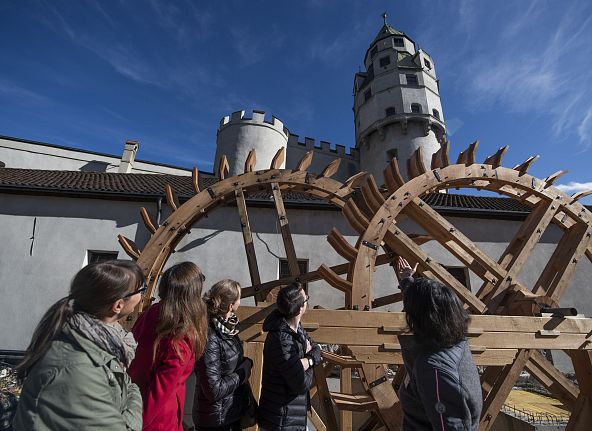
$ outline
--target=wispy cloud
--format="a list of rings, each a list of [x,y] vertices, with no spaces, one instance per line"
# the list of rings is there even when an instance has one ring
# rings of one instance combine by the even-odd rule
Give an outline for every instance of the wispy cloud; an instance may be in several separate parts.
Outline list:
[[[44,95],[23,87],[13,82],[6,80],[0,79],[0,94],[2,94],[6,97],[10,97],[14,101],[23,103],[27,104],[34,103],[49,103],[50,99]]]
[[[566,193],[575,193],[588,190],[592,190],[592,181],[588,182],[583,182],[585,183],[576,182],[569,182],[565,184],[560,184],[556,186],[559,189]]]

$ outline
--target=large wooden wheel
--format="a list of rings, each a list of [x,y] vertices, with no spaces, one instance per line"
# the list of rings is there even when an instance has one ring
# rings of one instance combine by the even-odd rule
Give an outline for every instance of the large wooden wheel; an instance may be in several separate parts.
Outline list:
[[[402,300],[399,293],[375,299],[373,293],[373,277],[377,266],[390,262],[399,255],[413,262],[419,262],[419,274],[439,280],[453,289],[473,314],[491,314],[535,316],[546,310],[559,307],[559,300],[570,282],[578,262],[585,256],[592,261],[592,214],[577,200],[588,193],[568,196],[553,186],[554,181],[566,172],[560,171],[543,180],[532,177],[527,172],[535,157],[511,169],[499,166],[507,147],[501,149],[482,164],[475,163],[476,142],[460,155],[456,164],[449,165],[447,143],[434,155],[430,171],[423,166],[420,149],[408,162],[409,181],[404,182],[400,175],[396,158],[385,168],[385,183],[387,190],[381,190],[372,177],[368,177],[362,188],[361,198],[349,200],[344,209],[345,216],[360,235],[356,245],[351,247],[337,231],[330,232],[329,240],[339,254],[350,262],[347,278],[343,279],[328,267],[318,269],[330,284],[346,292],[347,309],[366,310]],[[530,207],[531,211],[499,259],[492,259],[459,230],[422,200],[429,194],[454,188],[477,188],[495,192],[520,201]],[[489,366],[483,374],[484,405],[481,429],[489,429],[520,373],[525,368],[557,397],[574,411],[572,429],[582,429],[575,423],[583,408],[590,409],[590,399],[584,395],[535,349],[518,349],[514,361],[504,366]],[[519,279],[520,272],[541,237],[550,224],[558,225],[564,234],[535,284],[528,286]],[[476,293],[471,292],[440,264],[420,247],[420,242],[434,240],[481,279],[482,285]],[[569,351],[580,384],[587,382],[592,369],[589,353],[575,349]],[[427,234],[421,237],[404,232],[397,223],[403,220],[409,220],[424,229]],[[548,325],[538,328],[538,336],[558,336]],[[366,351],[356,346],[349,346],[354,357]],[[554,348],[561,349],[559,341]]]
[[[144,207],[140,211],[145,225],[152,235],[142,250],[131,240],[120,235],[118,239],[125,252],[140,265],[146,277],[149,290],[143,301],[129,320],[128,325],[135,321],[139,313],[150,305],[161,273],[167,261],[180,241],[194,225],[221,205],[235,201],[240,220],[247,260],[252,286],[243,288],[242,297],[254,296],[257,302],[264,301],[268,292],[275,287],[287,284],[296,279],[306,282],[322,279],[315,270],[301,275],[293,243],[287,214],[284,205],[283,193],[296,192],[310,195],[342,208],[352,192],[352,183],[365,174],[358,174],[342,183],[331,178],[339,166],[339,158],[331,163],[318,175],[307,172],[312,160],[312,151],[307,153],[294,170],[279,169],[284,159],[284,149],[280,149],[273,159],[269,170],[255,171],[256,155],[253,149],[245,161],[244,174],[226,178],[229,169],[226,156],[222,157],[218,170],[219,181],[204,190],[200,190],[197,169],[193,170],[193,183],[196,194],[186,202],[180,205],[172,187],[166,186],[167,201],[173,211],[169,217],[158,227]],[[260,193],[262,190],[270,193],[275,204],[281,234],[289,267],[290,277],[261,283],[249,220],[246,197],[251,192]]]

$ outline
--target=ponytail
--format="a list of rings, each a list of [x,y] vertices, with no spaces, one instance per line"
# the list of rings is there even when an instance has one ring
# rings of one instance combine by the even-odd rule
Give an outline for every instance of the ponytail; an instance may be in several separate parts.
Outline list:
[[[239,283],[233,280],[225,279],[214,284],[208,292],[204,295],[204,301],[206,305],[209,317],[211,318],[219,316],[224,316],[228,311],[230,306],[236,302],[241,297],[241,288]]]
[[[23,359],[16,368],[17,376],[20,381],[23,381],[29,370],[39,359],[45,355],[55,337],[59,334],[68,318],[72,316],[74,312],[71,299],[69,296],[61,299],[52,305],[42,318],[35,330],[31,341],[26,351]]]

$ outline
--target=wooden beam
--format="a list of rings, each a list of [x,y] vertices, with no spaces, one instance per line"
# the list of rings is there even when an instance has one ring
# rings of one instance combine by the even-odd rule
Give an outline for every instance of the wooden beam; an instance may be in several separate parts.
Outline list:
[[[318,177],[332,177],[337,171],[340,165],[341,159],[335,159],[327,165],[319,175]]]
[[[479,144],[478,140],[470,144],[468,148],[460,153],[457,160],[457,164],[463,164],[467,166],[475,163],[476,157],[476,151]]]
[[[127,255],[135,261],[141,256],[141,252],[135,243],[130,239],[120,234],[118,236],[118,241]]]
[[[526,364],[525,369],[534,377],[555,397],[571,410],[574,408],[579,392],[578,387],[569,380],[564,374],[559,371],[538,351],[533,351],[529,360]]]
[[[494,155],[487,157],[484,163],[490,165],[495,169],[501,166],[503,158],[509,147],[509,146],[505,145],[507,146],[500,147],[496,153]]]
[[[579,395],[565,431],[573,431],[588,430],[592,429],[592,355],[590,351],[577,350],[568,352],[572,360],[580,391]]]
[[[261,284],[261,280],[259,272],[256,254],[248,214],[244,193],[242,189],[238,189],[235,193],[236,200],[240,221],[249,272],[252,285],[257,285]],[[265,300],[266,293],[260,293],[255,295],[255,299],[256,303]]]
[[[525,175],[528,171],[531,166],[535,161],[539,159],[540,156],[536,155],[538,156],[533,156],[529,157],[526,161],[521,164],[517,165],[513,168],[514,170],[518,171],[520,176]]]
[[[327,240],[329,243],[338,254],[350,262],[355,261],[357,254],[357,249],[350,244],[343,236],[337,228],[333,227],[331,231],[327,237]]]
[[[484,400],[481,416],[479,431],[488,431],[493,425],[502,406],[507,398],[515,383],[530,357],[531,350],[527,349],[523,349],[518,354],[513,364],[504,367]]]
[[[274,170],[281,169],[282,164],[284,163],[285,157],[285,148],[281,147],[276,153],[272,159],[270,166],[270,169]]]
[[[340,390],[342,394],[346,394],[351,396],[352,392],[352,372],[351,368],[342,368],[340,376]],[[352,431],[353,422],[352,419],[353,419],[352,412],[341,408],[337,399],[334,395],[333,398],[337,405],[340,410],[340,431]],[[364,409],[362,411],[372,410],[375,406],[364,406]]]
[[[313,155],[313,151],[311,150],[306,153],[299,162],[295,170],[298,171],[306,171],[310,166],[312,162]]]
[[[245,161],[244,168],[244,173],[252,172],[255,170],[256,162],[256,153],[255,149],[251,149]]]
[[[288,220],[286,211],[284,206],[282,194],[278,183],[272,183],[271,187],[279,223],[281,233],[287,258],[290,275],[297,278],[300,274],[298,262],[293,242]]]
[[[146,208],[142,207],[140,211],[142,219],[146,227],[151,234],[154,234],[158,228],[155,223],[150,216]]]
[[[328,431],[335,431],[339,430],[338,422],[333,409],[333,402],[327,385],[325,367],[321,365],[314,367],[314,376],[317,389],[317,396],[318,394],[321,413],[325,421],[325,425]]]
[[[229,172],[229,164],[226,155],[222,155],[222,156],[219,162],[218,169],[218,177],[220,181],[224,180],[227,176]]]
[[[443,168],[449,165],[449,154],[450,142],[446,141],[442,143],[440,148],[437,152],[433,154],[431,162],[431,168],[432,170],[436,169]]]
[[[259,402],[261,392],[262,374],[264,343],[243,343],[244,355],[252,359],[253,361],[253,366],[251,370],[251,375],[248,382],[249,382],[254,397],[257,402]],[[247,429],[249,431],[258,431],[258,426],[257,424]]]
[[[192,186],[196,194],[200,193],[199,180],[199,171],[197,167],[194,167],[192,170]]]
[[[402,186],[405,182],[401,174],[397,158],[392,158],[387,165],[383,172],[385,183],[388,189],[391,194],[395,192],[398,188]]]
[[[418,176],[422,175],[427,171],[423,162],[423,157],[421,147],[418,147],[414,152],[411,157],[407,161],[407,173],[408,181]]]
[[[560,170],[550,175],[544,179],[544,183],[545,183],[544,187],[545,189],[553,185],[556,181],[558,179],[564,175],[569,172],[566,170]]]
[[[168,205],[174,210],[172,211],[176,211],[180,205],[177,197],[171,185],[167,184],[165,186],[165,192]]]

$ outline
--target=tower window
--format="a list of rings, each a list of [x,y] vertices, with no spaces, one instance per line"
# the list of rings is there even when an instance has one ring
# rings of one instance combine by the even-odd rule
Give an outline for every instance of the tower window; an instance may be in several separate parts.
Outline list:
[[[379,61],[380,67],[385,67],[389,65],[390,63],[390,56],[385,56],[387,57],[381,57]]]
[[[395,38],[394,39],[394,45],[397,47],[403,47],[404,45],[404,43],[403,38],[397,37]]]
[[[396,115],[396,109],[393,107],[389,107],[385,109],[385,114],[388,118],[388,116]]]
[[[364,92],[364,101],[366,102],[371,98],[372,94],[372,92],[370,88]]]
[[[103,251],[87,250],[87,258],[88,264],[97,263],[117,259],[118,255],[118,251]]]
[[[406,74],[407,85],[418,85],[418,80],[416,75],[414,74]]]
[[[420,104],[414,103],[412,104],[411,105],[411,112],[414,113],[422,113],[422,106]]]
[[[378,51],[378,47],[376,46],[370,51],[370,55],[371,59],[375,57]]]
[[[425,67],[428,67],[426,68],[431,69],[431,67],[432,67],[430,62],[429,60],[424,58],[424,63]]]
[[[440,115],[438,110],[434,109],[432,111],[433,116],[439,120],[440,119]]]

